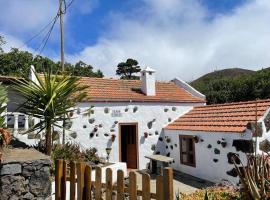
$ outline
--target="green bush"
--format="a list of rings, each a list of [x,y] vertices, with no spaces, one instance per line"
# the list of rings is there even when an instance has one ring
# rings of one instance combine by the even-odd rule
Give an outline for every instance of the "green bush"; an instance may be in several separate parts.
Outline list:
[[[67,143],[64,145],[59,145],[61,144],[54,145],[51,156],[53,163],[53,168],[54,170],[55,162],[56,160],[61,159],[66,160],[68,163],[72,161],[79,162],[87,162],[94,167],[96,164],[100,163],[100,159],[97,154],[97,149],[95,148],[89,148],[85,150],[81,150],[79,144],[73,143]]]

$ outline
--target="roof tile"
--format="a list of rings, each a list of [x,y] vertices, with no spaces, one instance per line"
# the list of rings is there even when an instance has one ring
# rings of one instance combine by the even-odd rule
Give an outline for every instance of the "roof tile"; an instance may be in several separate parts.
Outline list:
[[[168,125],[165,129],[180,130],[202,131],[215,132],[245,132],[248,122],[253,122],[259,119],[266,111],[270,106],[270,98],[265,100],[251,101],[234,103],[220,104],[194,107],[193,109],[173,122]],[[257,112],[257,117],[255,116]]]

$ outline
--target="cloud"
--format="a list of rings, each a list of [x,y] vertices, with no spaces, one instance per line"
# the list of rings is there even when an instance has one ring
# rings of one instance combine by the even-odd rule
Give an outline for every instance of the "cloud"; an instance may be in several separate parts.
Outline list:
[[[5,52],[11,51],[10,50],[11,48],[16,47],[22,47],[21,50],[22,50],[34,53],[34,50],[26,45],[24,45],[24,42],[19,39],[18,38],[5,33],[0,31],[0,35],[4,37],[5,44],[2,47]]]
[[[226,14],[210,16],[211,12],[201,5],[199,0],[142,0],[142,5],[131,13],[115,13],[111,14],[107,23],[111,25],[100,37],[96,44],[85,47],[82,51],[72,55],[68,55],[68,60],[73,61],[83,60],[101,69],[107,75],[114,76],[116,65],[120,62],[130,57],[137,59],[142,66],[151,66],[157,70],[157,75],[159,79],[171,79],[177,76],[187,81],[189,81],[207,72],[212,71],[217,68],[238,67],[253,69],[259,69],[269,65],[270,55],[270,28],[269,24],[270,14],[270,0],[260,0],[248,1],[244,4],[230,12]]]
[[[81,14],[88,14],[92,12],[95,8],[99,6],[99,0],[81,0],[77,3],[75,2],[74,4],[75,10]]]
[[[38,31],[41,27],[46,25],[56,15],[58,7],[58,1],[54,0],[23,0],[25,1],[19,0],[11,0],[13,1],[0,0],[0,13],[0,25],[1,29],[14,34],[28,34],[32,31]]]

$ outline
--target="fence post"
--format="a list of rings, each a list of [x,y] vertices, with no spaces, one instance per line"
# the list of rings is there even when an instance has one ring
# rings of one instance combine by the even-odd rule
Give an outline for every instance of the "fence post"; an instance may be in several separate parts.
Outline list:
[[[101,167],[96,167],[95,172],[96,173],[95,176],[95,200],[101,200],[102,184],[102,174]]]
[[[171,200],[173,200],[173,172],[172,168],[168,167],[166,167],[165,169],[164,167],[163,174],[163,195],[164,199]]]
[[[92,170],[90,166],[88,165],[86,165],[84,176],[84,188],[85,186],[84,193],[84,198],[85,196],[84,200],[91,200],[91,176]]]
[[[83,200],[83,196],[84,182],[84,174],[85,164],[82,162],[78,163],[77,164],[77,200]]]
[[[56,166],[55,181],[55,199],[58,200],[62,200],[61,193],[61,185],[63,165],[63,160],[56,160]]]
[[[117,173],[117,200],[124,200],[124,172],[122,170],[118,170]]]
[[[76,164],[73,160],[70,164],[70,200],[75,200],[75,194],[76,188],[75,190],[76,184]]]
[[[61,200],[66,200],[66,178],[67,168],[67,164],[65,160],[63,162],[62,176],[61,181]]]
[[[130,194],[129,200],[137,200],[137,186],[136,173],[132,171],[132,172],[129,173],[129,196]]]
[[[157,200],[163,200],[163,195],[164,197],[163,190],[163,177],[160,175],[159,174],[156,178],[156,192]]]
[[[148,174],[142,174],[142,187],[143,191],[142,196],[142,200],[149,200],[151,199],[150,184],[150,175]]]
[[[106,171],[106,200],[111,200],[112,198],[112,189],[113,191],[112,186],[112,170],[111,168],[107,168]]]

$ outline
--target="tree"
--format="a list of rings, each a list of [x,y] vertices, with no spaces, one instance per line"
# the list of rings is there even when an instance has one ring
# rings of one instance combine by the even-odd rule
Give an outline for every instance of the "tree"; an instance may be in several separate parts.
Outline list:
[[[34,56],[32,53],[25,51],[21,51],[13,47],[10,52],[4,53],[0,53],[0,75],[13,76],[27,76],[29,72],[31,65],[34,65],[38,73],[42,73],[44,71],[50,70],[54,74],[58,72],[61,68],[60,66],[60,62],[55,62],[49,58],[38,55]],[[76,76],[101,77],[103,77],[103,73],[99,70],[95,72],[92,66],[80,61],[74,65],[69,63],[65,63],[65,70],[68,74]],[[0,42],[0,48],[1,46],[1,40]]]
[[[133,75],[141,71],[141,69],[139,65],[138,67],[138,62],[136,60],[129,58],[126,62],[122,62],[117,65],[116,75],[119,75],[121,79],[139,79],[139,77],[135,75]]]
[[[2,45],[6,44],[5,43],[5,41],[3,37],[3,36],[0,36],[0,53],[3,53]]]
[[[23,80],[19,80],[14,87],[25,100],[25,101],[20,107],[21,112],[31,116],[39,118],[40,122],[31,128],[28,132],[36,130],[40,132],[45,130],[45,142],[46,154],[49,155],[51,154],[52,144],[52,127],[58,127],[63,128],[63,126],[58,123],[63,121],[63,116],[67,116],[69,112],[72,112],[77,102],[79,102],[86,97],[85,88],[87,87],[79,85],[78,80],[80,79],[77,77],[64,75],[62,76],[56,75],[52,75],[51,71],[47,71],[49,72],[44,73],[44,77],[40,77],[36,72],[35,76],[37,80],[37,83],[33,81],[27,77]]]

